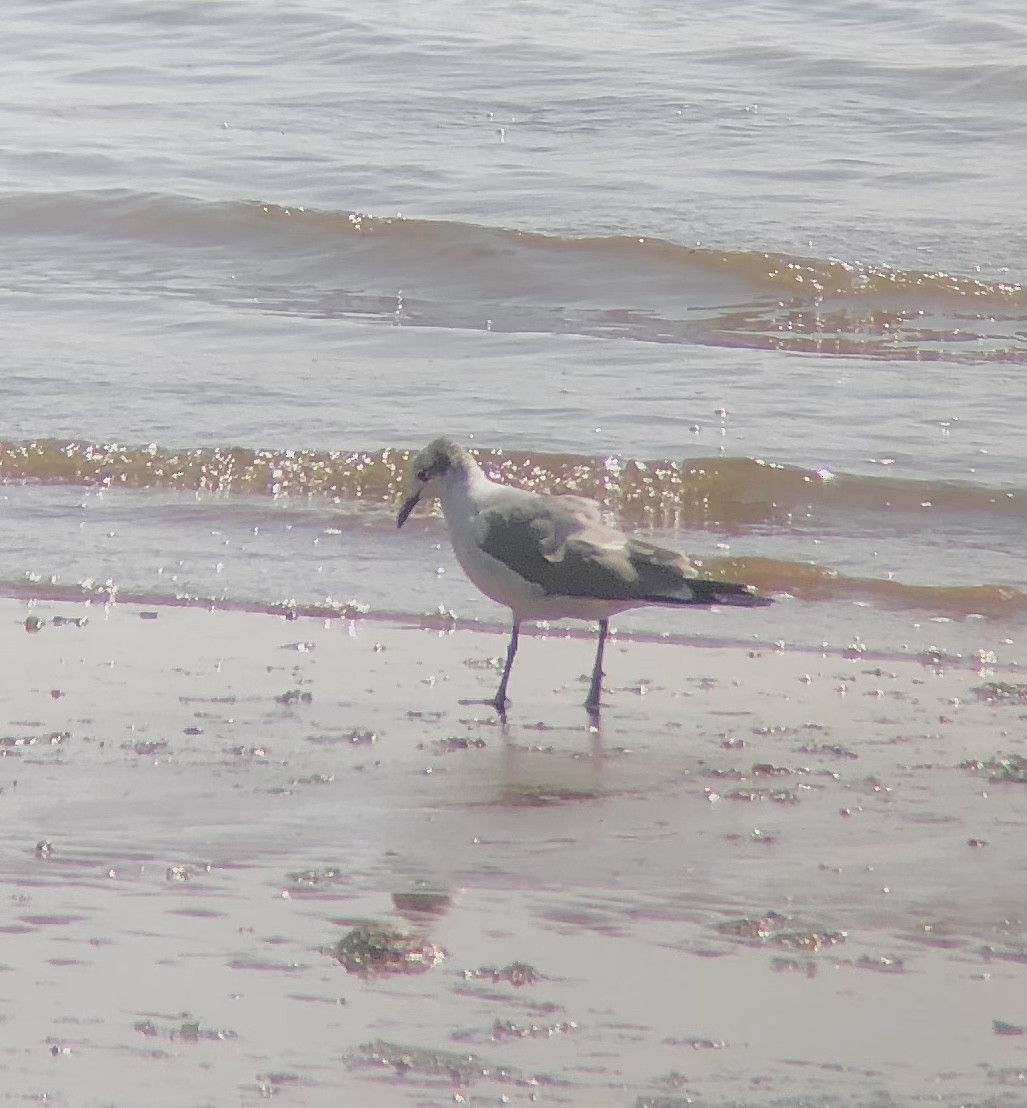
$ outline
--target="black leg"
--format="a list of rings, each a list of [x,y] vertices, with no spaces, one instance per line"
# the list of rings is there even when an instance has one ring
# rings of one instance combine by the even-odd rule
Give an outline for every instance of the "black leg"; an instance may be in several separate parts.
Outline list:
[[[602,668],[604,649],[609,627],[608,619],[599,619],[599,635],[597,649],[590,687],[585,706],[590,712],[597,713],[600,706],[601,684],[604,674]]]
[[[506,691],[513,662],[518,648],[519,630],[519,620],[514,619],[511,637],[508,647],[506,661],[499,687],[493,702],[497,710],[501,715],[505,713],[507,702]]]

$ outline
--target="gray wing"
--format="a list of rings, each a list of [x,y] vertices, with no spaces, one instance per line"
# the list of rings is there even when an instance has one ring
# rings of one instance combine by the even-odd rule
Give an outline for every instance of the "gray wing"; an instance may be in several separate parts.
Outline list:
[[[478,535],[481,549],[542,589],[546,595],[662,603],[711,603],[713,598],[698,599],[696,570],[680,553],[629,537],[603,522],[598,505],[586,499],[572,496],[536,496],[515,499],[480,513]]]

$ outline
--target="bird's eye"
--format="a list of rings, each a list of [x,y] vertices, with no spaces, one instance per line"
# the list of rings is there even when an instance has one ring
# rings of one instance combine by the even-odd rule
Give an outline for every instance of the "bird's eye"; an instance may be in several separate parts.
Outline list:
[[[422,469],[416,472],[416,478],[419,482],[424,483],[429,479],[429,473],[427,469]]]

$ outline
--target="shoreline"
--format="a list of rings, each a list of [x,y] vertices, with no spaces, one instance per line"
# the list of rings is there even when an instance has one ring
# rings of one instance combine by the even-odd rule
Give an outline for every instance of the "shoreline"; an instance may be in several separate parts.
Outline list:
[[[10,602],[32,607],[59,605],[79,606],[98,611],[119,605],[130,608],[181,609],[215,613],[270,616],[289,622],[300,620],[376,625],[441,633],[474,632],[509,637],[510,627],[507,619],[486,620],[475,617],[462,617],[440,605],[437,610],[418,613],[379,610],[356,600],[334,605],[247,601],[222,598],[165,596],[124,590],[104,584],[84,593],[80,585],[40,587],[32,582],[20,588],[8,586],[0,592],[0,605]],[[754,650],[879,663],[916,662],[926,666],[964,669],[1013,676],[1023,673],[1024,667],[1018,660],[997,660],[983,648],[965,651],[925,647],[915,652],[874,648],[862,642],[857,634],[846,647],[823,642],[818,644],[759,637],[712,636],[696,632],[651,631],[639,628],[619,628],[611,624],[611,642],[659,644],[706,649]],[[520,631],[523,638],[562,638],[594,641],[595,631],[589,622],[574,620],[548,622],[525,620]],[[791,631],[795,626],[794,615],[787,610],[787,597],[771,609]],[[968,616],[957,623],[973,627],[984,617]]]

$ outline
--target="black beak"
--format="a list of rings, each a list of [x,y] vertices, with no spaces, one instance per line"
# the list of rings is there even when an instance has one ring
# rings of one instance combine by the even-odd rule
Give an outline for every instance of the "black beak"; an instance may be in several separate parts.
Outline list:
[[[397,517],[397,528],[401,528],[413,510],[420,500],[422,490],[419,489],[406,500],[401,507]]]

